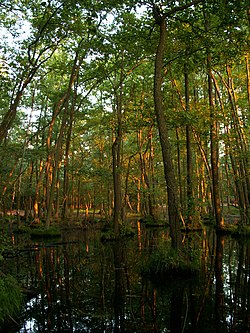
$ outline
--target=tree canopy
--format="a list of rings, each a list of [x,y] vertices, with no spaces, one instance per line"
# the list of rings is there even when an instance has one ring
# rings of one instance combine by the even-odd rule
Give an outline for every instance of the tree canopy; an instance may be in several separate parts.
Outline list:
[[[20,223],[20,212],[24,211],[27,220],[45,221],[48,227],[53,219],[69,218],[73,213],[90,212],[115,221],[118,227],[130,213],[171,221],[173,214],[171,201],[167,200],[174,193],[175,211],[179,226],[196,225],[206,216],[215,216],[218,226],[234,207],[239,211],[242,225],[249,224],[250,181],[249,174],[249,116],[250,94],[249,45],[249,5],[247,0],[144,1],[140,0],[109,1],[26,1],[4,1],[0,3],[1,33],[0,48],[0,82],[1,88],[0,111],[0,189],[1,193],[0,210],[5,214],[16,211]],[[158,71],[157,59],[162,36],[164,40]],[[164,126],[159,121],[157,111],[163,116]],[[162,145],[162,141],[167,140],[167,146]]]

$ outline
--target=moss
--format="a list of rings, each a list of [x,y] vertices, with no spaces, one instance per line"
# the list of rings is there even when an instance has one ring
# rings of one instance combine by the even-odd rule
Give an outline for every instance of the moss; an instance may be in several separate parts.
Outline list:
[[[15,278],[10,275],[5,275],[7,276],[1,276],[0,279],[0,323],[3,323],[4,321],[9,319],[16,315],[20,309],[22,304],[23,298],[20,288]]]

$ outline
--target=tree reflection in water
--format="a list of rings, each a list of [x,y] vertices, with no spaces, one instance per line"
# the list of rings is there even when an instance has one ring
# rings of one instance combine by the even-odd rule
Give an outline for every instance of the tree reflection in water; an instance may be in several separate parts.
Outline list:
[[[10,259],[2,264],[4,273],[12,273],[29,292],[29,298],[19,319],[20,327],[8,331],[21,333],[28,332],[116,332],[169,332],[173,333],[220,332],[244,333],[249,332],[250,315],[249,304],[250,289],[249,268],[249,242],[242,240],[238,241],[229,237],[216,236],[213,231],[208,230],[202,235],[196,234],[189,236],[190,251],[201,248],[201,273],[197,279],[171,279],[167,276],[159,283],[154,283],[140,275],[140,266],[145,257],[154,251],[162,239],[168,237],[168,230],[148,230],[139,225],[138,236],[131,240],[116,241],[103,243],[100,240],[100,230],[67,232],[61,242],[52,244],[30,242],[20,256]],[[16,242],[18,246],[25,248],[20,234]]]

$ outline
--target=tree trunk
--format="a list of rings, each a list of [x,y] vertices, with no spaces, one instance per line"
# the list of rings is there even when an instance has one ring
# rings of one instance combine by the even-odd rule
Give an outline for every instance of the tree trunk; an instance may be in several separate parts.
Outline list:
[[[114,229],[115,237],[119,237],[120,233],[120,224],[123,220],[122,207],[122,194],[121,173],[121,169],[122,165],[121,156],[122,132],[122,72],[121,74],[119,88],[119,93],[115,89],[116,101],[116,108],[117,128],[114,141],[112,145],[113,172],[113,177],[114,199],[114,208],[113,215]]]
[[[186,224],[189,225],[193,224],[192,223],[193,217],[193,199],[192,178],[193,168],[192,161],[192,157],[191,136],[191,129],[189,124],[187,124],[186,127],[186,163],[187,185],[187,220]],[[186,62],[184,67],[185,87],[185,110],[188,114],[190,110],[189,99],[189,79],[187,63]]]
[[[46,222],[46,226],[48,229],[50,225],[50,221],[52,213],[52,208],[54,197],[54,192],[56,181],[56,175],[58,171],[58,166],[61,161],[62,157],[62,144],[67,122],[67,119],[69,114],[68,110],[68,106],[71,90],[74,83],[77,77],[80,67],[81,59],[77,65],[78,59],[78,52],[76,52],[74,63],[72,67],[71,74],[69,81],[67,90],[63,96],[59,101],[54,112],[49,129],[49,133],[47,141],[48,148],[50,148],[52,131],[55,121],[61,110],[65,107],[64,113],[62,117],[62,121],[60,131],[54,148],[49,155],[47,160],[48,168],[53,166],[51,164],[54,156],[54,161],[53,170],[51,174],[50,190],[48,186],[46,191],[49,191],[47,195],[47,209]]]
[[[239,168],[238,166],[241,181],[243,189],[244,199],[244,203],[243,212],[244,219],[242,219],[243,224],[249,223],[250,217],[250,178],[249,169],[250,165],[249,160],[249,150],[246,135],[244,131],[245,126],[240,116],[240,112],[237,103],[237,97],[236,92],[234,88],[233,80],[231,68],[228,64],[226,68],[227,72],[228,80],[227,87],[229,99],[231,105],[232,113],[232,126],[234,130],[236,135],[235,140],[236,140],[235,145],[237,146],[237,150],[235,151],[239,153],[234,155],[238,156],[238,162]]]
[[[153,193],[152,183],[150,180],[149,173],[151,170],[151,174],[153,178],[153,170],[151,169],[150,162],[152,165],[152,141],[152,128],[150,128],[149,131],[146,149],[142,152],[143,141],[145,141],[144,139],[142,142],[142,130],[139,130],[137,136],[137,142],[139,153],[140,164],[141,174],[141,183],[143,187],[147,191],[144,191],[145,195],[144,204],[144,214],[145,214],[154,220],[153,201],[152,193]],[[149,165],[147,165],[147,160],[149,160]],[[150,150],[149,154],[148,150]],[[149,172],[146,171],[149,170]]]
[[[215,112],[214,99],[213,93],[212,74],[212,68],[211,59],[212,61],[211,53],[208,46],[207,48],[207,72],[208,88],[208,92],[210,115],[210,155],[211,161],[212,183],[212,193],[213,205],[214,213],[216,221],[216,227],[219,229],[223,228],[224,224],[224,220],[222,215],[222,211],[220,195],[219,169],[219,138],[218,123]],[[204,13],[205,19],[205,29],[208,33],[209,29],[209,24],[206,13]]]
[[[155,63],[154,88],[154,96],[155,112],[159,133],[164,167],[164,171],[167,189],[168,199],[168,212],[170,228],[170,233],[172,241],[172,247],[175,249],[180,249],[181,245],[181,227],[179,215],[179,207],[178,188],[175,178],[171,152],[171,145],[170,143],[166,120],[163,107],[162,85],[163,77],[163,63],[165,48],[167,31],[166,30],[166,21],[165,17],[159,14],[159,7],[154,6],[155,21],[160,28],[160,36],[156,54]]]
[[[69,199],[69,173],[68,168],[69,156],[71,140],[73,124],[75,109],[75,101],[77,93],[77,89],[75,86],[74,94],[74,98],[73,103],[70,110],[70,117],[67,131],[66,136],[65,159],[64,157],[64,169],[63,190],[63,209],[62,214],[63,218],[67,218],[68,217]]]
[[[247,77],[246,84],[247,89],[248,101],[248,106],[250,110],[250,75],[249,60],[249,54],[247,53],[245,57],[246,65],[246,73]]]
[[[113,214],[114,224],[114,228],[115,236],[119,238],[120,228],[120,224],[122,220],[122,201],[121,180],[121,169],[120,171],[121,163],[120,155],[121,145],[121,138],[119,134],[118,134],[112,146],[113,167],[114,199],[114,210]]]

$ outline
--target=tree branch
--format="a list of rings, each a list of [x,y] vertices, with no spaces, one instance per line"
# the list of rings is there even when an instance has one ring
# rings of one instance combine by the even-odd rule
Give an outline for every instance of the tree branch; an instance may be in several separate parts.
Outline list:
[[[204,2],[204,0],[193,0],[193,1],[189,3],[184,5],[178,6],[168,11],[164,14],[163,13],[163,17],[164,19],[174,14],[179,11],[181,11],[190,7],[199,3]]]

